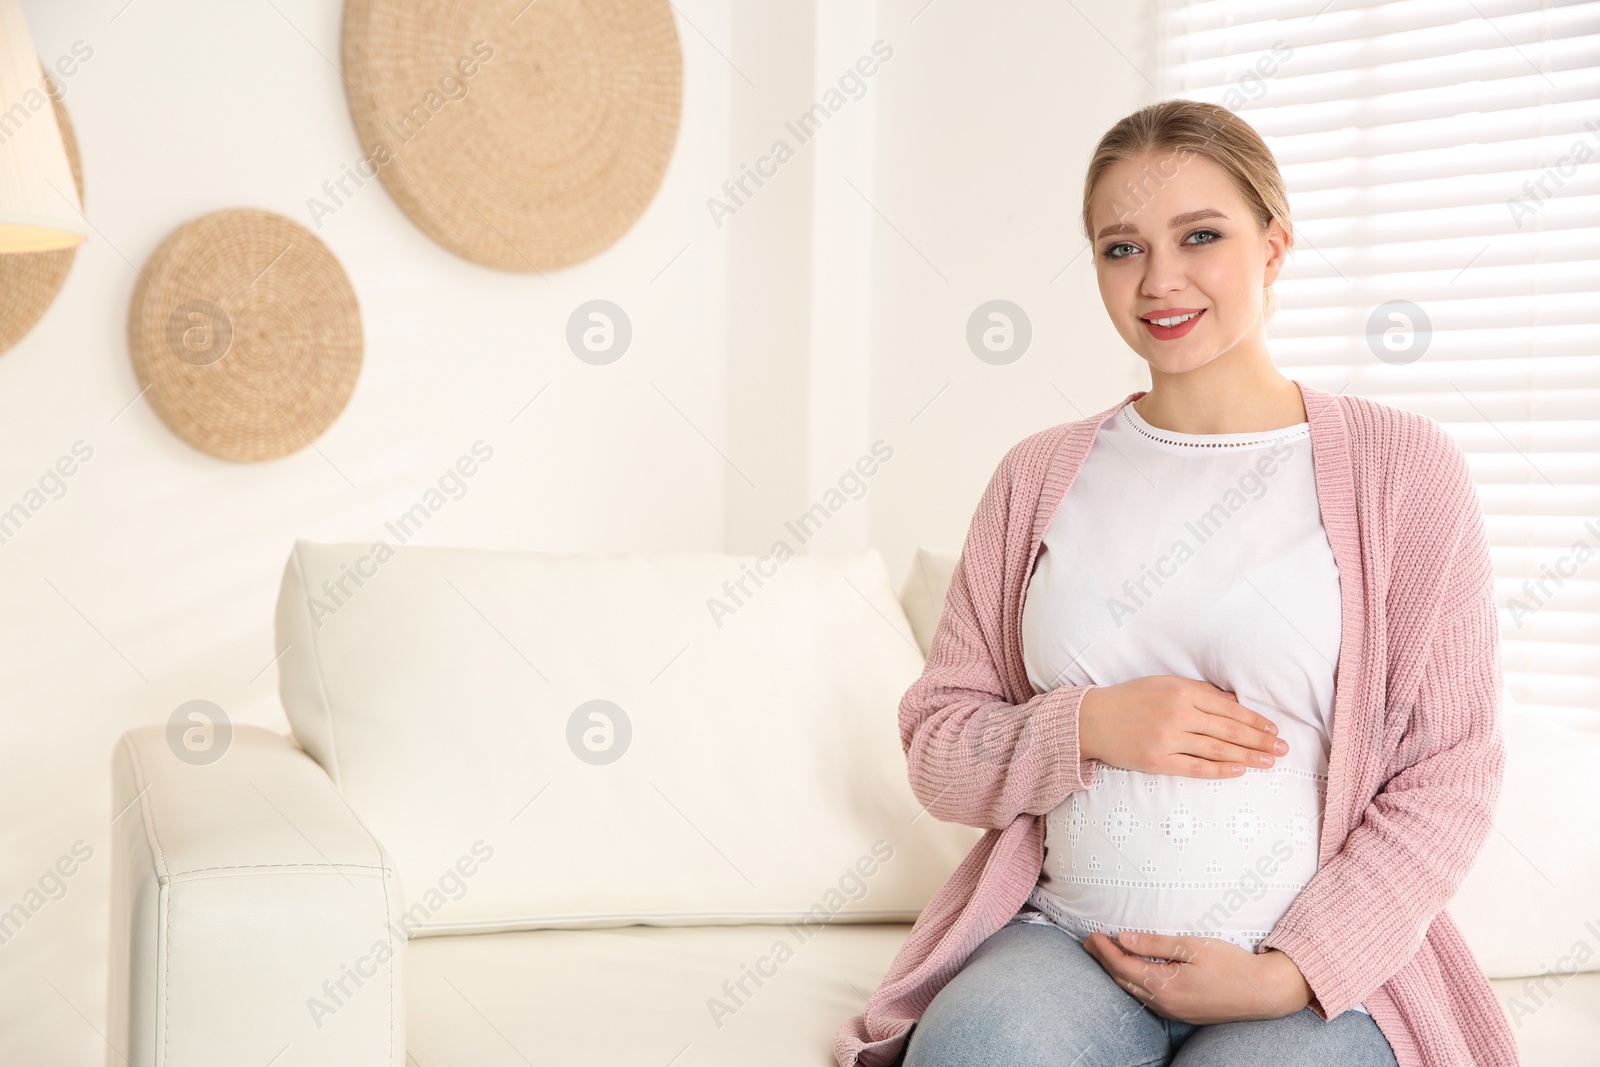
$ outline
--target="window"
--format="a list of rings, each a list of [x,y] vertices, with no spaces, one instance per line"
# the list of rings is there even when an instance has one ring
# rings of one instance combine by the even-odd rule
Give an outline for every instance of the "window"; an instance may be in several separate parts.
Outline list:
[[[1275,362],[1285,375],[1333,392],[1348,391],[1433,417],[1462,445],[1481,492],[1494,559],[1508,711],[1548,715],[1600,730],[1600,3],[1434,0],[1386,3],[1162,0],[1158,49],[1160,93],[1227,105],[1259,131],[1275,153],[1287,183],[1297,246],[1275,288],[1279,304],[1267,332]]]

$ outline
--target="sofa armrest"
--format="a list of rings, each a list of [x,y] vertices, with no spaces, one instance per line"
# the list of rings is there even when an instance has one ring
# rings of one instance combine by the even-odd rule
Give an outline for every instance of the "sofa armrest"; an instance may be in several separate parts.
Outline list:
[[[398,925],[400,890],[391,859],[343,800],[319,765],[287,738],[258,727],[234,726],[228,748],[217,761],[199,766],[177,757],[162,726],[146,726],[125,733],[113,752],[113,867],[107,1061],[111,1067],[213,1067],[217,1064],[365,1065],[403,1067],[405,1053],[403,964],[405,933]]]

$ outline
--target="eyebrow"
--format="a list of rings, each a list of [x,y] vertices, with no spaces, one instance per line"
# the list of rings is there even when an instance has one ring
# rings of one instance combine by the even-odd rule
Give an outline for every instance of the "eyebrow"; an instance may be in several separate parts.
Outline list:
[[[1206,218],[1228,218],[1225,214],[1209,207],[1171,217],[1168,223],[1168,229],[1174,229]],[[1096,241],[1107,236],[1125,234],[1138,234],[1138,228],[1130,223],[1124,222],[1103,228],[1096,236]]]

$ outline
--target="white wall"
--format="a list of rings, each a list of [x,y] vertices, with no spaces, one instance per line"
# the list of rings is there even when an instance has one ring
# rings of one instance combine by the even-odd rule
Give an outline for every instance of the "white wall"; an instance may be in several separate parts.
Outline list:
[[[1083,172],[1096,141],[1118,118],[1156,99],[1151,0],[1135,2],[978,4],[956,0],[886,0],[879,31],[897,50],[876,105],[877,225],[872,297],[875,364],[872,424],[896,450],[872,496],[872,536],[897,576],[905,573],[916,545],[959,551],[975,505],[1004,451],[1031,432],[1096,413],[1150,382],[1145,365],[1118,337],[1101,302],[1080,222]],[[979,304],[999,297],[1020,305],[1033,324],[1033,342],[1020,359],[1003,367],[981,362],[966,345],[966,321]]]
[[[570,551],[713,549],[760,553],[881,436],[895,454],[809,546],[820,551],[880,547],[898,582],[917,543],[956,549],[981,489],[1004,449],[1033,430],[1095,412],[1145,382],[1098,302],[1076,221],[1083,160],[1104,126],[1152,96],[1144,5],[1080,4],[1027,0],[998,7],[961,0],[677,0],[686,78],[681,138],[660,194],[636,227],[596,260],[540,278],[481,269],[434,246],[373,182],[319,229],[357,289],[366,337],[365,363],[349,407],[313,449],[257,466],[217,461],[176,439],[141,399],[127,356],[125,318],[138,267],[172,228],[212,209],[257,205],[310,224],[305,200],[360,155],[338,75],[340,5],[332,0],[215,3],[202,0],[24,0],[39,51],[50,62],[82,40],[94,54],[65,85],[84,157],[91,236],[46,320],[0,362],[0,507],[9,506],[80,439],[94,455],[0,552],[0,909],[10,908],[79,839],[95,854],[0,950],[0,1063],[102,1063],[109,867],[109,752],[117,736],[198,697],[218,702],[235,720],[287,730],[275,693],[272,604],[292,538],[371,540],[480,437],[495,456],[418,535],[417,542]],[[705,204],[881,40],[894,50],[846,105],[721,227]],[[634,323],[633,349],[607,368],[580,363],[563,345],[567,314],[594,296],[623,304]],[[999,295],[1023,305],[1034,323],[1033,348],[1012,366],[987,366],[966,349],[966,318],[979,302]]]

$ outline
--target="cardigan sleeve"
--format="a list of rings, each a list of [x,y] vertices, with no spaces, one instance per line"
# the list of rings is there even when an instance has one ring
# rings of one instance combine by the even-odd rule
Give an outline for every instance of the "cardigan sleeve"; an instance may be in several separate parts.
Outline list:
[[[934,817],[983,829],[1003,829],[1022,814],[1045,815],[1071,792],[1093,784],[1092,762],[1079,758],[1078,713],[1082,697],[1092,686],[1061,686],[1019,704],[1007,700],[1002,677],[1007,529],[1030,530],[1033,516],[1010,513],[1015,447],[1002,461],[981,498],[953,575],[923,673],[904,694],[899,707],[899,729],[914,795]]]
[[[1312,1009],[1326,1020],[1361,1002],[1408,963],[1471,868],[1490,831],[1504,767],[1504,749],[1499,720],[1502,681],[1498,623],[1487,542],[1480,513],[1466,519],[1445,590],[1448,613],[1433,629],[1411,705],[1400,712],[1405,731],[1397,736],[1378,722],[1364,752],[1349,754],[1349,759],[1384,758],[1393,772],[1336,855],[1318,870],[1257,951],[1279,948],[1297,964],[1313,993]]]

